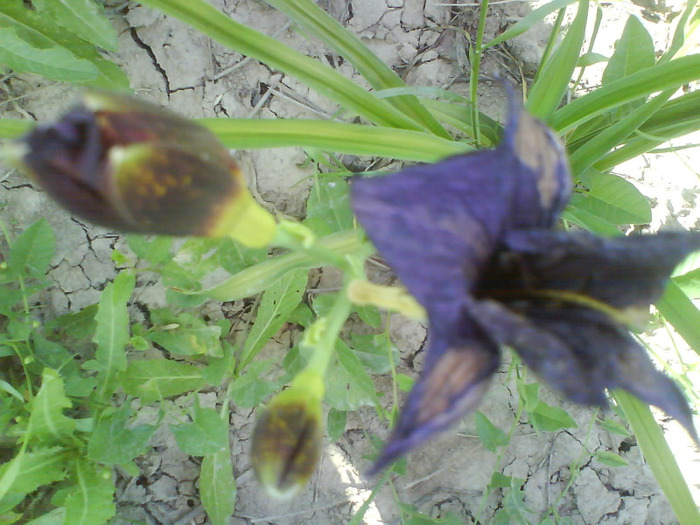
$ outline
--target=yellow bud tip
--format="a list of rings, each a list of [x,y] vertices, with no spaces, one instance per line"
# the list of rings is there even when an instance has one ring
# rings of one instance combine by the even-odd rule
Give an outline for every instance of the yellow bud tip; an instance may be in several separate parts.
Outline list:
[[[367,305],[373,305],[384,309],[396,311],[412,319],[420,321],[426,320],[427,316],[425,309],[403,288],[378,285],[362,279],[355,279],[348,284],[347,291],[348,297],[354,304],[362,306]]]

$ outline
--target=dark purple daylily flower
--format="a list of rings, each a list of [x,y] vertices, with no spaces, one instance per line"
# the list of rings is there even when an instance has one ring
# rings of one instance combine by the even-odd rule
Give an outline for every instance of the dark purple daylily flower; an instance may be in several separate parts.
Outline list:
[[[585,232],[568,233],[551,229],[571,194],[571,180],[563,147],[553,133],[521,108],[511,97],[509,120],[497,149],[453,157],[434,165],[420,165],[386,177],[356,180],[352,188],[353,209],[367,234],[413,296],[426,308],[430,326],[429,343],[422,374],[409,396],[390,439],[374,468],[374,472],[455,422],[478,404],[499,364],[499,346],[512,346],[532,370],[571,401],[606,407],[605,389],[621,388],[666,411],[694,435],[690,408],[676,384],[656,369],[641,346],[629,335],[624,323],[634,312],[645,311],[661,295],[672,268],[692,251],[700,249],[700,235],[686,232],[604,239]]]

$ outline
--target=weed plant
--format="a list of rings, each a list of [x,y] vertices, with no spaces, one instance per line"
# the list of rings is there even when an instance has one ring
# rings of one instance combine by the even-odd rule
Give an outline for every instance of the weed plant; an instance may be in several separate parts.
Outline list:
[[[495,143],[499,126],[480,112],[475,102],[483,52],[525,32],[550,13],[558,13],[548,48],[533,81],[523,88],[528,111],[549,124],[565,140],[577,189],[563,221],[605,235],[620,235],[622,226],[648,224],[651,206],[633,185],[614,173],[617,165],[700,128],[700,91],[678,91],[700,78],[700,55],[688,54],[697,37],[700,14],[695,0],[690,0],[676,19],[674,37],[668,49],[657,55],[648,32],[631,15],[610,58],[591,53],[603,9],[584,0],[556,0],[540,7],[490,42],[482,41],[488,2],[483,0],[477,35],[468,41],[472,98],[464,100],[446,91],[408,86],[361,42],[310,0],[266,0],[311,39],[319,40],[351,63],[372,89],[364,89],[326,65],[224,15],[204,0],[141,0],[142,4],[177,18],[225,46],[292,76],[338,104],[340,111],[334,120],[200,119],[229,148],[243,149],[299,146],[313,153],[313,160],[333,167],[335,173],[316,176],[307,205],[304,239],[292,250],[271,255],[266,248],[248,248],[234,241],[194,238],[175,244],[171,238],[129,235],[129,247],[168,287],[169,308],[150,311],[149,323],[131,322],[127,306],[135,285],[136,260],[115,251],[119,275],[103,291],[99,303],[39,326],[33,307],[35,294],[49,284],[45,273],[54,254],[54,233],[43,219],[13,238],[4,222],[0,280],[0,374],[1,424],[0,517],[3,523],[60,523],[94,525],[107,522],[115,515],[113,468],[138,476],[134,458],[147,452],[149,439],[160,424],[134,424],[133,400],[157,406],[183,423],[170,425],[182,451],[202,458],[199,495],[213,525],[226,524],[235,508],[236,490],[228,441],[228,402],[253,409],[295,378],[317,347],[326,347],[326,427],[329,441],[343,434],[347,413],[367,405],[390,422],[397,411],[396,392],[410,389],[412,378],[396,373],[397,353],[389,338],[388,323],[376,307],[351,305],[344,290],[303,301],[309,269],[338,261],[346,275],[362,277],[362,263],[373,251],[354,222],[348,199],[347,172],[334,156],[339,153],[428,162]],[[117,51],[115,33],[95,2],[40,0],[10,0],[0,4],[0,62],[10,69],[83,85],[128,86],[126,76],[99,50]],[[558,500],[540,517],[526,507],[521,479],[503,474],[502,460],[516,425],[524,418],[538,431],[553,432],[576,425],[564,408],[545,403],[522,365],[515,358],[508,371],[516,380],[520,402],[510,430],[496,427],[482,411],[474,414],[478,436],[486,450],[497,455],[497,465],[476,516],[483,521],[486,498],[495,491],[504,498],[493,523],[572,523],[559,515]],[[681,524],[700,524],[700,515],[661,431],[647,406],[625,392],[612,392],[616,412],[625,416]],[[657,307],[662,318],[700,354],[700,312],[690,299],[697,296],[700,269],[689,262],[673,278]],[[230,321],[209,322],[196,312],[204,300],[229,301],[258,296],[247,338],[232,345]],[[265,344],[287,322],[306,329],[304,339],[285,356],[281,377],[261,379],[274,363],[258,356]],[[169,400],[213,387],[226,389],[226,401],[218,411],[195,404],[185,412]],[[601,86],[580,95],[576,80],[589,63],[608,60]],[[372,376],[392,374],[395,395],[393,411],[383,410]],[[411,505],[401,503],[403,523],[458,523],[457,518],[429,519]],[[339,335],[345,319],[354,312],[373,329],[372,335]],[[13,139],[33,124],[6,119],[0,123],[0,136]],[[232,277],[212,288],[202,288],[202,278],[221,267]],[[596,412],[590,422],[626,436],[628,429]],[[679,379],[688,397],[697,403],[697,386],[686,369]],[[596,459],[612,468],[626,462],[614,452],[599,452]],[[585,449],[571,468],[570,487],[588,456]],[[153,358],[153,347],[164,348],[172,358]],[[562,26],[566,10],[576,13],[568,27]],[[406,469],[404,460],[391,467],[397,475]],[[360,523],[368,501],[350,522]],[[390,481],[389,470],[378,481],[378,488]],[[593,34],[587,34],[588,18],[595,19]],[[113,406],[116,392],[124,402]]]

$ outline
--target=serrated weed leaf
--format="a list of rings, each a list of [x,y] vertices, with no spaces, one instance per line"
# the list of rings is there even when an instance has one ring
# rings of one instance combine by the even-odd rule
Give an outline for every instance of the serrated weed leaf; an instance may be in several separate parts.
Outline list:
[[[203,504],[212,525],[227,525],[230,521],[234,511],[237,493],[237,489],[234,477],[230,451],[227,446],[214,453],[205,456],[202,461],[200,476],[200,493]]]
[[[496,149],[450,158],[435,165],[420,165],[389,176],[356,180],[351,189],[353,210],[372,241],[406,287],[427,311],[430,327],[425,364],[387,444],[375,467],[375,471],[455,422],[478,404],[499,362],[499,346],[508,345],[549,384],[574,402],[606,406],[605,388],[621,388],[662,409],[693,432],[690,410],[678,386],[656,369],[640,345],[625,330],[648,312],[649,304],[659,299],[675,265],[691,252],[700,249],[700,234],[677,233],[604,239],[591,234],[553,231],[553,226],[570,196],[571,182],[564,150],[550,130],[516,105],[511,96],[511,111],[502,141]],[[528,409],[536,424],[548,430],[576,425],[567,414],[535,400]]]
[[[51,228],[45,219],[40,219],[29,227],[13,241],[8,258],[8,276],[13,278],[24,277],[40,278],[44,277],[54,253],[55,243],[55,238]]]

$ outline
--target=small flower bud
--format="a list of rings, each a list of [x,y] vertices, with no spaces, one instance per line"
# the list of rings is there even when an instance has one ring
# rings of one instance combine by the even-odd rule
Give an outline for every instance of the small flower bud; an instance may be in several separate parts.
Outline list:
[[[321,401],[324,390],[323,379],[318,373],[306,370],[297,376],[290,387],[279,394],[264,408],[258,419],[253,435],[251,455],[253,468],[259,481],[271,495],[283,498],[291,498],[304,487],[316,468],[322,451]]]
[[[274,218],[255,201],[247,190],[242,174],[226,149],[210,131],[196,123],[153,105],[127,96],[101,92],[87,92],[81,104],[53,124],[41,124],[19,141],[11,153],[30,177],[38,181],[51,196],[77,216],[113,230],[146,234],[220,236],[229,235],[250,246],[262,246],[269,243],[275,232]]]

